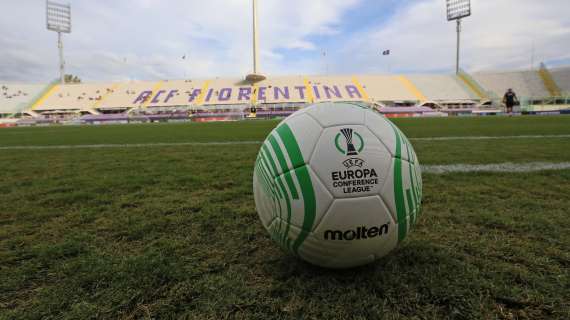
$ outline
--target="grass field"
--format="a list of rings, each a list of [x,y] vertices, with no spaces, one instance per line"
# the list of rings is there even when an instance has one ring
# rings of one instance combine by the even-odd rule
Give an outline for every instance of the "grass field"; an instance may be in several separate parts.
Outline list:
[[[529,173],[484,173],[424,174],[423,214],[414,230],[395,252],[371,265],[344,271],[325,270],[303,262],[279,249],[269,238],[255,212],[251,185],[253,166],[260,142],[278,122],[268,121],[232,123],[23,128],[0,129],[0,319],[173,318],[210,319],[300,319],[423,319],[446,318],[469,319],[569,319],[570,311],[570,169]],[[410,137],[422,164],[468,164],[548,162],[570,162],[570,117],[511,117],[427,119],[399,119],[394,122]],[[533,135],[526,139],[424,140],[429,137],[514,136]],[[251,141],[247,144],[186,145],[174,143]],[[63,146],[75,148],[16,149],[21,146]],[[123,144],[114,148],[92,145]],[[160,146],[151,143],[173,143]]]

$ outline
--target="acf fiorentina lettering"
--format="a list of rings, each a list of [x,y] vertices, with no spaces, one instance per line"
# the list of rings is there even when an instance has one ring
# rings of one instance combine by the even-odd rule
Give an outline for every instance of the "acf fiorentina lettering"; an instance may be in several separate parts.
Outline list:
[[[308,95],[307,90],[307,86],[271,86],[265,87],[261,86],[256,89],[257,101],[276,100],[276,101],[299,100],[305,100]],[[327,99],[362,98],[361,93],[355,85],[350,85],[340,86],[314,85],[309,87],[315,100]],[[203,100],[205,102],[215,101],[222,102],[228,101],[235,97],[239,101],[251,101],[253,93],[253,87],[226,87],[219,89],[210,89],[205,92]],[[159,90],[155,92],[148,90],[142,91],[132,103],[137,104],[144,103],[149,101],[156,104],[167,104],[170,100],[179,95],[179,90],[174,89],[170,90]],[[202,93],[202,89],[192,89],[188,95],[187,103],[194,102]]]

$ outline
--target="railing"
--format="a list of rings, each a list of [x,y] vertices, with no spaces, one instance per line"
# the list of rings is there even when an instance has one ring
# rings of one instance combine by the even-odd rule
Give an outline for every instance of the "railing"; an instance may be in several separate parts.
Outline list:
[[[520,97],[519,100],[520,103],[519,106],[515,106],[515,110],[519,110],[522,112],[544,112],[566,110],[570,110],[570,95],[560,95],[562,96],[546,97]],[[493,98],[489,101],[492,101],[492,105],[498,108],[504,109],[505,107],[502,99],[498,98]]]
[[[526,112],[549,111],[553,111],[570,109],[570,95],[557,96],[537,98],[537,97],[532,98],[524,97],[520,99],[521,105],[521,111]]]

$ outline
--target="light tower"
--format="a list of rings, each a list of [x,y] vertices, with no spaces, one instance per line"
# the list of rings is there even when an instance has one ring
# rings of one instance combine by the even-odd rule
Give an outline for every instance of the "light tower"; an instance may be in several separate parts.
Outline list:
[[[471,11],[470,0],[446,0],[447,8],[447,20],[449,21],[456,20],[457,24],[457,41],[456,64],[456,74],[459,74],[460,46],[461,20],[463,18],[467,17],[471,15]]]
[[[46,19],[47,29],[58,33],[58,44],[60,64],[60,78],[61,84],[64,84],[65,64],[63,53],[63,48],[62,33],[71,33],[71,12],[69,4],[63,4],[47,0],[46,3]]]
[[[258,63],[259,59],[258,48],[258,41],[257,18],[257,0],[252,0],[253,22],[253,73],[246,76],[246,80],[253,82],[261,81],[266,79],[266,77],[258,72]]]

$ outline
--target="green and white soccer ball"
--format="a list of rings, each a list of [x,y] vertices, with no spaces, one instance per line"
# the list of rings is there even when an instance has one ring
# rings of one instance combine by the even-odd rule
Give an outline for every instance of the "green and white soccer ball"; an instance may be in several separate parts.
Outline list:
[[[343,103],[320,103],[305,108],[293,114],[280,123],[269,135],[261,147],[256,160],[253,179],[254,198],[259,217],[273,240],[286,250],[315,265],[333,268],[347,268],[367,264],[389,253],[403,240],[417,220],[420,209],[422,194],[422,185],[420,165],[411,144],[401,131],[387,119],[372,109],[361,104]]]

